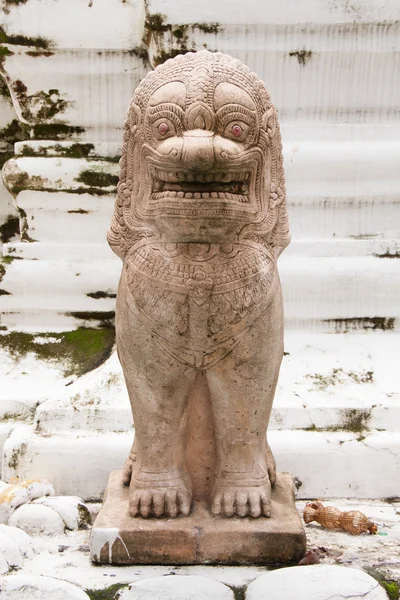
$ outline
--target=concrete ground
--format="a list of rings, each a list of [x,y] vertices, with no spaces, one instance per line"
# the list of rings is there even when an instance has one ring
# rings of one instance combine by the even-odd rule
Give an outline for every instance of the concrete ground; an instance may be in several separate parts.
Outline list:
[[[72,583],[86,591],[110,588],[115,592],[115,585],[172,574],[203,576],[224,583],[233,589],[237,597],[241,597],[239,591],[245,589],[249,583],[269,569],[265,567],[246,566],[242,567],[192,566],[179,567],[139,566],[135,565],[127,567],[99,566],[91,565],[89,552],[90,530],[69,531],[63,535],[49,536],[41,535],[33,538],[35,550],[34,557],[25,560],[18,574],[29,576],[46,576]],[[354,500],[335,499],[324,503],[333,505],[343,510],[360,510],[379,526],[376,536],[365,533],[355,536],[345,532],[327,530],[315,523],[305,525],[308,549],[314,551],[323,565],[339,565],[363,570],[376,577],[391,590],[390,598],[399,598],[394,582],[400,583],[400,498],[390,500],[358,502]],[[297,509],[301,515],[306,501],[297,501]],[[93,515],[99,510],[100,504],[88,505]]]

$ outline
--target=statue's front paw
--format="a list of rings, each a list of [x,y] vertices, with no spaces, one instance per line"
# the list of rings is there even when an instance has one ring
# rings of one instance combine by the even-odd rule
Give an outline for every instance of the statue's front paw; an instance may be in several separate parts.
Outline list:
[[[245,482],[241,485],[237,483],[231,484],[216,484],[212,504],[212,513],[217,516],[232,517],[234,516],[243,517],[249,516],[255,518],[262,516],[271,517],[271,486],[269,480],[259,485],[253,482],[246,484]]]
[[[135,478],[131,479],[129,510],[131,517],[167,517],[174,518],[180,515],[187,516],[191,513],[192,496],[189,485],[185,482],[185,478],[181,477],[172,477],[169,481],[164,477],[162,482],[156,483],[153,478],[152,482],[142,478],[139,479]]]

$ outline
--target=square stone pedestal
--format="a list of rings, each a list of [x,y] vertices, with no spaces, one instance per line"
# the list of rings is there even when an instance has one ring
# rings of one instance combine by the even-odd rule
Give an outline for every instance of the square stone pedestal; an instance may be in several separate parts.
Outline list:
[[[102,508],[94,524],[91,537],[91,558],[94,563],[119,565],[138,564],[178,565],[189,564],[217,564],[234,565],[292,563],[297,562],[304,556],[306,549],[306,539],[304,529],[294,504],[294,486],[291,476],[287,473],[277,474],[277,480],[272,495],[272,518],[224,518],[212,516],[204,503],[195,502],[190,516],[173,519],[147,519],[130,517],[128,507],[129,488],[122,485],[122,471],[113,471],[110,476]]]

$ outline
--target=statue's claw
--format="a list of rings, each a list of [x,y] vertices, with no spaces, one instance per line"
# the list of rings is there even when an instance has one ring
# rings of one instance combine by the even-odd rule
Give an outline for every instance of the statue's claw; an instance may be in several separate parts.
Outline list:
[[[212,506],[212,513],[217,516],[231,517],[236,516],[241,517],[245,517],[249,516],[255,518],[262,516],[271,517],[271,486],[268,480],[259,485],[253,482],[249,483],[243,482],[242,486],[239,482],[232,483],[216,484]]]
[[[179,515],[188,516],[190,513],[192,501],[192,496],[187,476],[177,476],[175,472],[170,478],[163,478],[164,485],[157,484],[153,478],[147,478],[140,474],[140,479],[135,477],[131,479],[131,488],[129,508],[131,517],[165,517],[174,518]]]

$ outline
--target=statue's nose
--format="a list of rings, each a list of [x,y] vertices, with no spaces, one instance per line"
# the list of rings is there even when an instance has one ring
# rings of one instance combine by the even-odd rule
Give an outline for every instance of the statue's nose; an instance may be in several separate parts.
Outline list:
[[[181,154],[182,166],[189,169],[204,170],[210,169],[214,162],[213,132],[200,129],[195,129],[190,131],[184,132],[183,137],[182,153]]]

